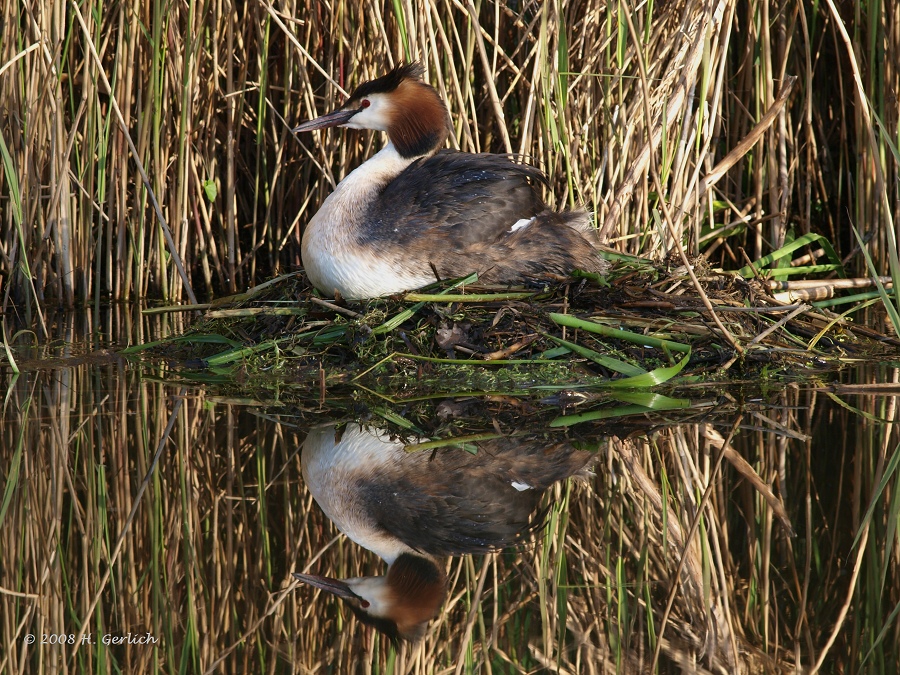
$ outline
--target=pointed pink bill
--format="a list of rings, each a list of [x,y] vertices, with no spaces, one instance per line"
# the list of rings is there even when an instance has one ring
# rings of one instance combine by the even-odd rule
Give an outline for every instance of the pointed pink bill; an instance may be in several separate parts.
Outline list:
[[[358,597],[350,588],[347,584],[340,580],[322,576],[293,573],[293,577],[307,584],[345,599],[358,599]]]
[[[347,122],[360,111],[357,109],[343,109],[343,108],[309,121],[303,123],[296,127],[291,131],[295,132],[310,131],[338,126]]]

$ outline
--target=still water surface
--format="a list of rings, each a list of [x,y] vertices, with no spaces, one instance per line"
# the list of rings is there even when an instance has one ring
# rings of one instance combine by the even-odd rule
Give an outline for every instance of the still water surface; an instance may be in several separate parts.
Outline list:
[[[785,672],[821,664],[824,672],[860,669],[891,673],[900,667],[895,610],[900,599],[897,569],[896,424],[897,371],[886,366],[864,366],[801,383],[668,392],[690,402],[684,410],[651,413],[600,395],[523,391],[393,402],[349,386],[323,389],[314,377],[260,379],[187,371],[165,361],[129,361],[119,355],[107,336],[126,335],[141,343],[180,328],[166,322],[113,314],[96,323],[89,317],[49,319],[53,340],[36,347],[19,334],[14,355],[23,372],[0,369],[4,400],[0,425],[0,536],[1,672],[312,672],[323,668],[341,672],[647,672],[657,657],[663,672]],[[358,622],[345,600],[294,579],[292,572],[338,579],[384,575],[388,565],[377,555],[342,535],[331,519],[341,508],[364,514],[340,526],[388,558],[401,540],[437,567],[446,591],[427,595],[420,577],[403,602],[436,619],[411,627],[422,638],[395,649],[382,633]],[[462,435],[468,440],[409,453],[409,444]],[[364,530],[365,514],[373,514],[388,535],[374,538]],[[560,418],[606,410],[578,424],[565,425]],[[388,467],[358,473],[385,456],[394,457]]]

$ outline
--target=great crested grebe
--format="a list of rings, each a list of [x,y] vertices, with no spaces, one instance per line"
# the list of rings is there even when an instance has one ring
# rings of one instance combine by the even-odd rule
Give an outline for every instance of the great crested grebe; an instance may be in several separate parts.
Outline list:
[[[407,452],[402,441],[392,440],[387,433],[351,423],[340,429],[332,425],[312,429],[304,442],[301,459],[304,482],[325,514],[352,540],[376,554],[389,564],[387,575],[344,579],[295,573],[296,579],[343,598],[360,621],[373,626],[392,639],[416,640],[424,635],[428,621],[438,614],[446,596],[445,557],[491,551],[518,544],[523,536],[543,525],[543,517],[534,513],[545,490],[557,481],[583,472],[594,457],[594,452],[576,449],[566,442],[553,443],[542,439],[502,438],[480,443],[476,455],[454,447],[431,451]]]
[[[441,149],[451,131],[448,109],[434,88],[421,80],[422,65],[413,63],[394,68],[386,75],[359,85],[344,105],[331,113],[299,125],[294,131],[306,131],[338,126],[387,132],[388,145],[344,178],[309,222],[302,237],[302,260],[310,281],[325,295],[356,299],[378,297],[419,288],[442,278],[453,278],[477,272],[482,283],[509,284],[531,280],[558,280],[576,269],[602,273],[608,265],[596,251],[596,236],[585,210],[554,212],[541,198],[538,185],[547,181],[538,168],[518,162],[508,155],[466,153]]]

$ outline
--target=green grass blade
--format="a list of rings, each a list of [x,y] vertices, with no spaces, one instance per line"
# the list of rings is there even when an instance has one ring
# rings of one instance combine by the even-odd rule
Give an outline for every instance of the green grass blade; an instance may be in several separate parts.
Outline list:
[[[381,325],[372,330],[372,334],[377,335],[389,332],[410,318],[420,309],[424,306],[425,302],[420,301],[413,306],[402,311]],[[436,294],[439,296],[445,295],[449,291],[464,285],[477,282],[477,274],[471,274],[471,275],[455,281],[443,292]]]
[[[691,352],[691,346],[672,341],[622,330],[610,328],[601,324],[585,320],[566,314],[550,313],[549,316],[556,324],[573,328],[577,328],[608,337],[624,340],[635,344],[685,353]]]
[[[837,264],[825,264],[820,265],[789,267],[780,268],[764,271],[764,276],[774,279],[779,279],[785,277],[802,275],[800,276],[822,273],[827,273],[835,271],[841,272],[844,266]]]
[[[476,447],[471,444],[483,441],[492,440],[499,438],[509,437],[503,434],[492,432],[485,432],[487,433],[473,434],[463,436],[449,437],[422,442],[409,444],[404,447],[406,452],[415,452],[434,449],[451,446],[459,446],[471,453],[470,447]]]
[[[3,345],[8,362],[13,373],[14,378],[20,373],[19,369],[7,339],[6,326],[6,317],[2,317],[2,337]]]
[[[216,367],[228,364],[254,354],[274,349],[280,344],[292,340],[292,335],[287,337],[266,341],[253,346],[237,349],[229,350],[205,359],[204,359],[209,367]]]
[[[900,333],[900,315],[896,306],[892,301],[880,279],[878,271],[872,259],[868,248],[856,227],[851,226],[865,258],[868,269],[874,281],[880,297],[887,313],[896,332]],[[896,270],[892,269],[892,275],[895,280],[900,278],[900,274],[896,274]],[[897,292],[896,287],[893,291]],[[893,259],[891,262],[893,267]]]
[[[839,266],[840,276],[844,277],[841,261],[828,240],[818,234],[810,233],[798,238],[777,250],[738,270],[738,274],[746,278],[752,278],[763,268],[790,255],[798,249],[811,244],[816,243],[822,247],[831,263]]]
[[[4,171],[9,190],[9,204],[12,210],[11,212],[20,237],[20,244],[22,247],[22,255],[26,250],[24,243],[24,235],[21,228],[23,221],[21,201],[21,196],[17,176],[8,147],[2,134],[0,134],[0,157],[2,160]]]
[[[874,511],[886,488],[889,481],[900,463],[900,445],[898,445],[892,454],[889,461],[885,467],[881,480],[879,484],[872,494],[869,505],[858,529],[852,544],[851,549],[855,549],[859,541],[866,526],[870,524]]]
[[[137,353],[163,345],[187,343],[185,344],[226,344],[234,348],[240,347],[243,343],[218,334],[196,334],[194,335],[186,335],[173,337],[130,346],[122,349],[120,353],[125,354],[132,354]]]
[[[656,386],[665,382],[678,375],[688,362],[690,358],[690,354],[686,354],[680,362],[672,366],[658,368],[644,374],[610,382],[609,387],[614,388],[646,388]]]
[[[647,374],[647,371],[633,365],[611,357],[604,356],[595,351],[577,344],[549,335],[545,336],[563,347],[615,372],[631,377],[641,376]]]
[[[374,408],[372,411],[384,419],[399,427],[420,435],[425,435],[425,432],[418,427],[412,422],[401,416],[386,408]]]
[[[586,422],[607,419],[613,419],[646,413],[650,410],[665,410],[686,409],[691,407],[691,401],[687,399],[676,399],[656,394],[646,394],[646,400],[659,408],[648,408],[648,406],[637,404],[584,412],[572,415],[563,415],[556,418],[549,423],[549,428],[558,428],[571,426]],[[624,396],[617,393],[615,398],[624,398]]]
[[[437,302],[476,303],[499,302],[524,299],[535,298],[540,294],[537,292],[506,292],[504,293],[493,293],[471,294],[466,295],[460,294],[434,294],[410,293],[404,296],[404,300],[412,302]]]

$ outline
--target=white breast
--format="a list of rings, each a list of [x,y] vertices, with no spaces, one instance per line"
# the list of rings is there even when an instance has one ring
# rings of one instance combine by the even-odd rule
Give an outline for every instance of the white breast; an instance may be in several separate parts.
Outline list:
[[[343,298],[351,300],[381,297],[419,288],[435,281],[433,273],[420,274],[400,266],[397,262],[391,263],[380,259],[368,252],[337,244],[329,238],[310,236],[308,245],[303,248],[304,269],[313,285],[328,297],[334,297],[337,291]]]
[[[337,291],[346,299],[361,299],[388,295],[421,287],[436,280],[430,270],[415,270],[399,261],[388,261],[380,259],[369,250],[357,245],[357,233],[364,224],[371,205],[380,190],[398,175],[413,161],[400,156],[390,142],[386,147],[344,178],[307,225],[302,242],[302,257],[305,271],[316,288],[331,298]]]
[[[391,441],[388,435],[380,431],[366,429],[357,424],[348,423],[337,442],[335,425],[312,428],[303,444],[301,462],[304,481],[322,510],[344,534],[361,546],[374,552],[390,564],[402,553],[413,551],[399,540],[388,535],[373,523],[365,504],[360,502],[357,481],[382,472],[390,472],[396,456],[405,454],[403,443]]]

